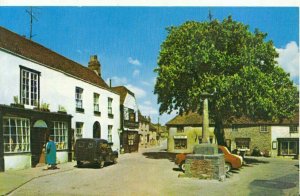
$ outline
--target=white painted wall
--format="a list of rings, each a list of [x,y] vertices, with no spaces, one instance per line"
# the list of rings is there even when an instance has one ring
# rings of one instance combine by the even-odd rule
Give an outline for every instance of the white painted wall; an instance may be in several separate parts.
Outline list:
[[[12,170],[19,170],[29,168],[31,167],[31,154],[27,154],[29,153],[22,155],[14,155],[4,156],[5,171]]]
[[[277,141],[277,138],[297,138],[299,137],[299,133],[290,133],[290,131],[289,126],[271,126],[271,135],[272,141]]]
[[[48,68],[44,66],[0,50],[0,104],[8,104],[13,103],[13,97],[16,96],[20,97],[19,88],[20,90],[20,70],[19,65],[41,72],[40,81],[40,102],[42,102],[50,104],[50,111],[57,111],[59,105],[64,106],[67,111],[67,113],[73,115],[71,128],[75,129],[76,125],[76,122],[84,122],[83,133],[83,137],[91,138],[93,135],[93,125],[96,120],[101,124],[101,136],[103,139],[107,139],[108,129],[108,125],[113,125],[112,134],[113,146],[113,150],[120,149],[118,130],[120,127],[120,115],[119,111],[120,99],[119,95],[112,92],[93,85],[64,73]],[[82,98],[83,102],[84,114],[75,112],[76,105],[75,102],[75,88],[77,87],[84,88]],[[100,107],[101,117],[94,116],[93,109],[93,92],[100,94]],[[112,98],[113,100],[112,104],[114,117],[113,119],[108,118],[108,97]],[[24,106],[28,108],[33,108],[30,106]]]
[[[124,101],[123,106],[127,108],[129,108],[134,110],[136,116],[135,117],[135,121],[138,122],[138,107],[135,97],[128,93],[127,94]],[[138,127],[137,129],[133,129],[137,131],[138,131]]]

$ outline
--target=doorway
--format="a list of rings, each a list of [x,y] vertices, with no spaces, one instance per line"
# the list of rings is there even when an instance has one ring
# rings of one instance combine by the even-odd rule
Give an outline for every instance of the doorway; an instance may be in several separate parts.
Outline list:
[[[101,127],[99,122],[97,121],[96,121],[93,126],[93,138],[101,138]]]
[[[32,167],[41,166],[45,164],[45,147],[48,137],[50,134],[50,132],[47,127],[46,123],[44,123],[44,126],[41,126],[37,123],[36,122],[32,129],[31,134],[31,145],[32,163]]]

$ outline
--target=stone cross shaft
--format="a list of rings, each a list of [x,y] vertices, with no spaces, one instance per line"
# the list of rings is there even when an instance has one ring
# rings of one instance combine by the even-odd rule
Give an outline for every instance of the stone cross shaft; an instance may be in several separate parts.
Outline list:
[[[203,116],[202,129],[202,143],[210,143],[209,136],[209,122],[208,105],[208,97],[204,97],[203,104],[203,114],[202,118]]]

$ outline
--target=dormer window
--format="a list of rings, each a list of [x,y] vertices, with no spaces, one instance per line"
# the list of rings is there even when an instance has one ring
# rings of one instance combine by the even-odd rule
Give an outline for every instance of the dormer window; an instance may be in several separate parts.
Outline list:
[[[38,106],[39,102],[40,93],[39,90],[40,85],[40,81],[39,76],[40,78],[40,72],[21,66],[20,67],[20,102],[25,105]]]

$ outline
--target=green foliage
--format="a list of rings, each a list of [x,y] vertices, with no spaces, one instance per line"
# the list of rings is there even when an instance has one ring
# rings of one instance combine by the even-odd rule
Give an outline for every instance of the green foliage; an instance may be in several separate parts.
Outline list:
[[[234,22],[230,16],[221,22],[217,20],[206,22],[199,22],[189,21],[177,27],[167,27],[168,35],[166,39],[162,44],[158,60],[158,66],[155,70],[158,75],[154,93],[158,95],[158,102],[160,105],[160,113],[171,112],[178,109],[180,113],[192,110],[201,113],[202,109],[200,94],[204,92],[213,92],[215,88],[217,91],[214,97],[209,100],[209,104],[210,116],[215,119],[215,122],[222,122],[229,121],[233,117],[246,116],[252,119],[274,120],[291,117],[298,108],[298,91],[289,78],[289,76],[277,63],[275,59],[278,55],[272,41],[266,41],[267,34],[260,32],[257,28],[254,33],[249,30],[249,27],[239,22],[235,21]]]

